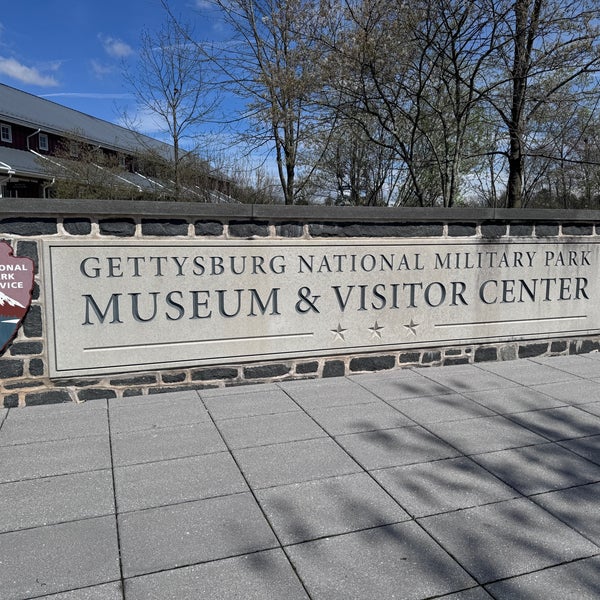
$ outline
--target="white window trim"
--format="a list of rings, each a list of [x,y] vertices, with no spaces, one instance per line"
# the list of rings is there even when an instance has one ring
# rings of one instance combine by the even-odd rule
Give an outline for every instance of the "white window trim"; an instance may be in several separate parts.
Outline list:
[[[49,149],[49,140],[48,135],[44,133],[40,133],[39,136],[38,142],[38,146],[39,150],[48,151]]]
[[[1,141],[9,143],[12,143],[13,140],[12,135],[12,129],[11,125],[3,123],[0,126],[1,133],[0,136],[1,137]]]

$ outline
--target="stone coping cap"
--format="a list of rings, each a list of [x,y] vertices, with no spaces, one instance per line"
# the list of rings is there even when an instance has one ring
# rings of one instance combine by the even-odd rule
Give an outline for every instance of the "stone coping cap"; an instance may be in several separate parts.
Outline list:
[[[473,208],[415,207],[335,207],[314,205],[304,206],[233,204],[218,204],[187,202],[95,200],[2,198],[0,202],[0,217],[28,216],[47,217],[68,215],[72,216],[174,218],[209,220],[231,219],[276,221],[345,222],[421,222],[442,221],[446,222],[491,221],[516,221],[589,222],[600,221],[600,210]]]

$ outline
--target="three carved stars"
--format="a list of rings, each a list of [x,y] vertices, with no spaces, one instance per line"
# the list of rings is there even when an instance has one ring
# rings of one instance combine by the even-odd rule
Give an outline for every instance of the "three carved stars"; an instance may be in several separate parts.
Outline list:
[[[343,327],[339,321],[336,328],[330,330],[336,340],[346,341],[346,334],[349,330]],[[368,328],[373,338],[382,339],[383,335],[382,333],[385,327],[379,324],[377,320],[372,326]],[[404,328],[413,335],[417,337],[417,329],[420,324],[415,322],[411,317],[410,323],[403,325]]]

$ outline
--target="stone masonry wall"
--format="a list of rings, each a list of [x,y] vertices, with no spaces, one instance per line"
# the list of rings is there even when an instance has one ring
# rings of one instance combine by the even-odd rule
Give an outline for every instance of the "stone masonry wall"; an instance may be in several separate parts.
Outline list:
[[[389,209],[183,204],[144,202],[109,202],[0,199],[0,239],[12,245],[15,255],[31,257],[37,267],[32,304],[15,338],[0,357],[0,406],[10,407],[117,397],[302,378],[331,377],[405,367],[447,365],[596,351],[600,349],[600,339],[596,337],[569,339],[543,339],[531,341],[416,349],[341,356],[154,371],[139,374],[90,377],[71,379],[50,379],[48,375],[44,317],[43,285],[40,279],[40,242],[45,239],[93,240],[158,239],[238,240],[242,239],[397,238],[481,239],[526,238],[600,237],[600,211],[568,211],[468,209]]]

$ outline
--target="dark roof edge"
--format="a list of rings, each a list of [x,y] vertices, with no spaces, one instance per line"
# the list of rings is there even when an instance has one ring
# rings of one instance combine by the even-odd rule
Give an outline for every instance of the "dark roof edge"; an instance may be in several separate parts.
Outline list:
[[[305,221],[316,222],[362,222],[366,223],[431,222],[471,222],[494,221],[529,222],[539,221],[554,222],[600,222],[600,211],[583,210],[463,208],[415,208],[296,206],[272,205],[217,204],[193,202],[184,202],[88,200],[0,198],[0,218],[9,216],[46,217],[73,215],[82,216],[151,218],[246,219],[276,222]]]

